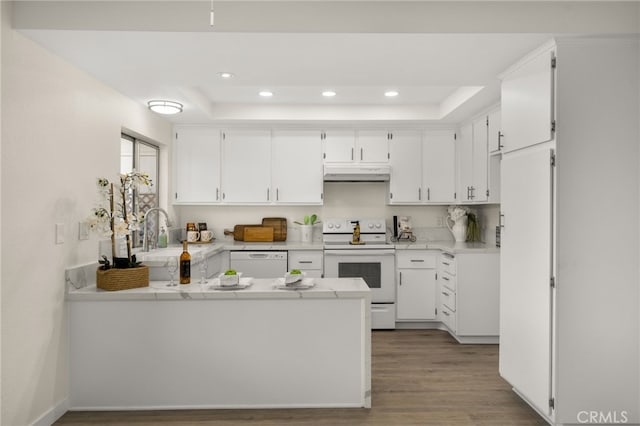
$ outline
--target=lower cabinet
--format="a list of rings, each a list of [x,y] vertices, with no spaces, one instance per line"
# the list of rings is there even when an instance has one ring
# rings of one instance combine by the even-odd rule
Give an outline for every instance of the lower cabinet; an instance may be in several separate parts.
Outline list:
[[[320,278],[323,276],[323,250],[288,250],[288,270],[298,269],[305,273],[307,277]]]
[[[436,320],[436,266],[438,255],[438,251],[418,250],[396,251],[397,277],[397,293],[396,320],[402,321]]]
[[[499,334],[499,253],[460,253],[455,255],[445,252],[440,255],[438,265],[438,318],[461,343],[497,343]]]

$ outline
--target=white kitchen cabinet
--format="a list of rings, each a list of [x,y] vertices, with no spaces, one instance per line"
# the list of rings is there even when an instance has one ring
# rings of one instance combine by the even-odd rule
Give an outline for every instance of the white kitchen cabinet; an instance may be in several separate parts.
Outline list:
[[[321,136],[323,143],[323,158],[325,163],[350,163],[355,161],[355,143],[356,139],[354,130],[326,130],[322,132]]]
[[[452,203],[456,201],[456,161],[455,132],[452,130],[429,130],[424,133],[423,137],[422,152],[423,176],[421,199],[427,203]]]
[[[241,203],[246,204],[269,203],[276,198],[271,189],[271,132],[267,130],[245,130],[226,130],[222,132],[222,201],[226,203]]]
[[[617,38],[601,39],[559,38],[536,50],[504,73],[502,113],[505,149],[502,153],[500,331],[499,372],[515,390],[553,426],[588,421],[584,413],[596,413],[598,423],[640,423],[640,363],[638,269],[640,224],[638,220],[640,181],[628,177],[639,175],[638,151],[639,84],[637,67],[640,50],[639,40]],[[550,61],[555,54],[558,65],[549,76]],[[551,133],[549,124],[554,121],[559,125],[557,134]],[[584,205],[596,193],[598,202]],[[558,84],[549,95],[554,79]],[[556,108],[548,108],[552,98]],[[616,247],[601,251],[597,247]]]
[[[422,155],[422,142],[420,132],[416,131],[405,131],[401,132],[394,132],[394,139],[389,143],[391,172],[389,187],[389,200],[390,204],[410,204],[421,203],[424,197],[422,186],[422,172],[423,168]]]
[[[175,126],[174,133],[173,155],[174,163],[174,204],[212,204],[220,202],[220,129],[212,127],[200,126]]]
[[[444,252],[439,257],[438,280],[438,317],[460,343],[497,343],[499,331],[499,267],[500,259],[498,253],[461,253],[455,254]]]
[[[304,272],[307,277],[321,278],[323,275],[323,252],[320,250],[288,250],[288,270],[298,269]]]
[[[502,147],[501,118],[501,111],[499,108],[489,112],[487,116],[488,136],[488,149],[490,153],[495,153],[501,151]]]
[[[555,50],[551,48],[530,57],[520,63],[503,76],[501,91],[501,115],[503,136],[502,141],[504,153],[551,140],[554,136],[555,127],[554,112],[554,84]]]
[[[397,276],[397,296],[396,313],[398,321],[411,321],[436,320],[436,272],[437,252],[422,250],[407,250],[396,252]]]
[[[394,138],[394,133],[381,130],[357,130],[356,156],[356,160],[361,163],[387,163],[389,160],[389,142]]]
[[[273,132],[272,147],[272,180],[271,189],[272,201],[281,204],[322,204],[323,194],[323,176],[321,132],[313,130],[278,130]]]
[[[486,116],[481,117],[460,127],[460,136],[457,140],[458,174],[458,199],[462,202],[487,202],[487,171],[488,153],[487,149],[488,137]]]

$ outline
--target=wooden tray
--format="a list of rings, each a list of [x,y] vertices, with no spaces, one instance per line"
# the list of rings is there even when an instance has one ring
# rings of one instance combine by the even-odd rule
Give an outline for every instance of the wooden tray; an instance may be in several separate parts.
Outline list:
[[[246,242],[270,242],[274,241],[274,229],[271,227],[267,227],[258,226],[254,227],[245,227],[244,232],[243,240]]]

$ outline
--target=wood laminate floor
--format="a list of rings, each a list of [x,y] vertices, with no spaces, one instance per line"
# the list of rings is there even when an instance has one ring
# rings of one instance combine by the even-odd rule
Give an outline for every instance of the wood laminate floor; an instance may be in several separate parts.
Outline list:
[[[185,425],[390,425],[482,425],[490,426],[543,425],[547,424],[531,408],[512,392],[510,386],[498,375],[498,345],[459,345],[448,333],[437,330],[397,330],[393,331],[374,331],[372,337],[372,409],[312,409],[202,410],[113,412],[67,412],[55,425]]]

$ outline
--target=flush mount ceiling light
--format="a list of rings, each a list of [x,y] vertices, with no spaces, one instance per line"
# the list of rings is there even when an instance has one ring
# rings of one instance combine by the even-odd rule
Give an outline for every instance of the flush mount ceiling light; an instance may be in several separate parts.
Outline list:
[[[332,97],[336,96],[336,92],[331,90],[326,91],[322,92],[322,96],[327,97]]]
[[[225,79],[229,79],[234,77],[234,74],[230,72],[219,72],[218,75],[220,78]]]
[[[269,91],[260,91],[259,94],[262,97],[271,97],[273,96],[273,92]]]
[[[160,114],[174,114],[179,113],[183,111],[183,105],[177,102],[170,101],[164,100],[152,100],[148,102],[148,108],[153,111]]]
[[[399,95],[399,92],[395,91],[391,90],[393,91],[388,91],[383,94],[387,97],[395,97]]]

